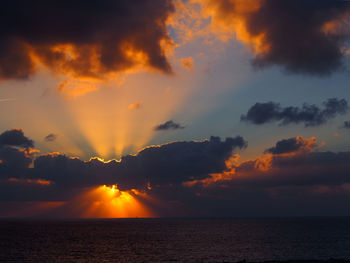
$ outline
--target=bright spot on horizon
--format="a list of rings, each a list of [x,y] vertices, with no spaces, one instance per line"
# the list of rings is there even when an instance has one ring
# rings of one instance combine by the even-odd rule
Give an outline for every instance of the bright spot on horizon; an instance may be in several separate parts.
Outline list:
[[[153,213],[141,202],[141,198],[145,198],[145,194],[133,189],[129,191],[123,191],[119,190],[117,185],[108,186],[106,185],[95,188],[82,196],[82,200],[85,206],[87,203],[87,209],[83,213],[82,217],[87,218],[121,218],[154,217]]]

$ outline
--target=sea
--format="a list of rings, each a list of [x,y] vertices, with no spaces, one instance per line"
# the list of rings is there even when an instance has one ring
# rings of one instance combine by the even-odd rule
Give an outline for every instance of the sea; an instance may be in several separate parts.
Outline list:
[[[4,219],[0,220],[0,262],[125,262],[129,263],[146,262],[236,262],[245,260],[249,262],[258,262],[274,260],[305,260],[350,259],[350,218],[262,218],[258,219],[206,218],[168,218],[166,219],[94,219],[64,220],[40,220],[34,219],[16,220]]]

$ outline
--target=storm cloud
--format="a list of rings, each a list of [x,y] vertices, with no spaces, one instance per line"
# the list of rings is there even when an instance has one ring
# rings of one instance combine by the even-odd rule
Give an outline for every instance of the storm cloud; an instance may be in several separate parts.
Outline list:
[[[304,123],[305,127],[312,126],[318,126],[324,124],[329,120],[339,115],[345,114],[349,108],[347,101],[343,99],[332,98],[322,103],[322,108],[313,104],[305,104],[301,107],[283,107],[278,103],[273,102],[259,103],[254,104],[248,111],[246,115],[241,115],[241,121],[250,122],[254,124],[259,125],[271,122],[277,122],[281,125]]]
[[[224,24],[226,29],[233,30],[240,41],[250,46],[255,54],[252,65],[258,69],[276,65],[281,66],[286,72],[291,73],[325,76],[344,69],[345,59],[350,38],[350,30],[348,20],[350,16],[350,1],[324,0],[255,0],[251,1],[229,0],[207,0],[210,11],[214,16],[214,20],[219,24]]]
[[[107,74],[123,71],[141,64],[165,73],[171,73],[172,69],[166,57],[165,47],[172,42],[167,32],[165,21],[174,8],[171,0],[147,0],[143,1],[133,0],[112,1],[108,0],[97,1],[63,1],[55,0],[50,2],[42,0],[31,2],[20,0],[2,2],[0,13],[0,21],[2,25],[0,32],[0,79],[26,79],[37,71],[39,62],[54,72],[74,77],[83,77],[102,78]]]

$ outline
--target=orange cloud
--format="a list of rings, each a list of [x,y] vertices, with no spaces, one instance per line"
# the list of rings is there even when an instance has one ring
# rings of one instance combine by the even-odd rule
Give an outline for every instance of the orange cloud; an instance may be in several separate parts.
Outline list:
[[[194,61],[192,57],[189,57],[185,58],[181,58],[181,63],[183,67],[189,71],[194,71]]]
[[[60,1],[47,5],[40,2],[32,3],[30,7],[15,0],[9,5],[3,7],[2,12],[6,13],[9,20],[13,21],[1,36],[0,61],[0,80],[17,79],[26,79],[36,73],[38,69],[45,68],[56,75],[69,78],[69,82],[79,81],[79,82],[116,79],[121,73],[128,73],[143,70],[148,70],[171,74],[172,68],[167,57],[175,45],[168,33],[166,22],[170,14],[175,10],[171,0],[147,0],[134,3],[125,0],[114,2],[102,0],[97,3],[79,2],[72,3],[68,6]],[[82,95],[97,89],[94,83],[65,84],[61,82],[59,90],[69,97],[74,97]],[[24,17],[18,17],[18,13],[26,13]],[[62,19],[62,12],[64,12],[64,19]]]
[[[59,83],[57,91],[58,93],[63,95],[65,98],[69,99],[73,99],[80,96],[84,95],[90,92],[96,91],[98,89],[96,85],[92,84],[91,82],[75,80],[66,80]]]
[[[128,107],[128,109],[132,110],[141,108],[142,104],[141,102],[136,102],[138,103],[130,104]]]
[[[272,65],[282,65],[286,71],[296,73],[305,73],[317,75],[328,75],[343,67],[342,57],[347,53],[346,49],[349,33],[349,27],[350,7],[346,1],[326,1],[321,6],[315,1],[309,4],[302,1],[280,1],[258,0],[192,0],[185,5],[189,8],[195,3],[201,5],[201,18],[209,18],[210,22],[196,32],[207,32],[199,35],[215,36],[223,41],[236,39],[250,48],[255,56],[252,65],[257,68],[261,68]],[[192,20],[188,19],[188,25],[193,24]],[[193,30],[189,29],[190,35],[194,35]],[[301,24],[300,16],[304,19]]]
[[[8,180],[9,182],[22,183],[33,184],[45,186],[49,186],[53,184],[53,182],[49,180],[39,179],[33,179],[13,178],[9,178]]]
[[[240,178],[248,178],[262,175],[270,173],[279,169],[275,164],[276,160],[281,159],[286,159],[286,160],[312,152],[318,145],[315,137],[305,138],[299,136],[292,138],[278,141],[275,147],[270,148],[261,156],[254,160],[248,160],[243,162],[239,162],[239,155],[235,155],[226,161],[226,169],[221,173],[214,173],[209,175],[211,177],[200,180],[194,180],[183,183],[184,186],[191,187],[199,185],[205,187],[209,187],[215,184],[224,184]],[[291,148],[291,142],[293,143]]]
[[[264,43],[264,33],[252,36],[246,26],[246,18],[258,10],[262,4],[262,0],[236,0],[228,1],[198,0],[194,0],[202,5],[202,15],[205,17],[211,17],[211,31],[218,36],[221,40],[226,41],[235,37],[240,41],[250,46],[254,52],[263,52],[267,47]]]
[[[286,139],[281,140],[277,142],[275,147],[270,148],[266,150],[266,152],[271,153],[275,155],[285,156],[289,156],[298,154],[312,151],[314,149],[319,146],[316,141],[315,137],[308,138],[304,138],[300,136],[297,136],[297,137]],[[324,142],[320,145],[324,145],[325,143]]]

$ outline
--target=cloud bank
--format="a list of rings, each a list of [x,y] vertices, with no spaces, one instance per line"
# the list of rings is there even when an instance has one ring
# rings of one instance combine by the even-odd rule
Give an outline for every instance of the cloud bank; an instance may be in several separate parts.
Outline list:
[[[320,152],[315,138],[296,137],[279,140],[273,147],[269,147],[264,154],[253,160],[239,161],[236,151],[248,145],[241,136],[222,140],[218,137],[212,137],[208,140],[198,141],[178,142],[148,147],[133,155],[124,156],[121,160],[105,162],[97,158],[84,161],[57,153],[34,156],[28,147],[28,141],[20,130],[10,130],[1,134],[10,134],[19,139],[8,141],[0,147],[0,201],[5,203],[9,201],[26,202],[65,202],[67,206],[60,207],[56,214],[69,213],[64,209],[84,211],[79,205],[79,199],[84,203],[80,204],[89,206],[87,200],[82,199],[90,190],[103,185],[117,184],[120,190],[132,192],[136,188],[147,205],[157,216],[204,216],[323,215],[335,214],[348,215],[345,208],[350,200],[350,152]]]
[[[150,146],[133,155],[124,156],[120,161],[113,160],[105,162],[97,158],[92,158],[88,161],[83,161],[78,158],[73,158],[57,153],[40,155],[35,158],[23,149],[15,147],[0,147],[0,177],[6,184],[26,181],[28,179],[50,182],[53,188],[61,189],[62,194],[70,189],[76,189],[93,186],[117,184],[121,190],[140,189],[145,189],[150,185],[161,185],[180,184],[186,181],[195,179],[199,180],[209,177],[211,173],[220,172],[226,168],[225,162],[232,154],[234,150],[246,147],[246,143],[241,136],[221,141],[220,137],[212,137],[208,140],[200,141],[177,142],[156,146]],[[5,131],[1,136],[5,137],[10,133],[18,133],[23,140],[23,133],[18,130]],[[26,146],[27,144],[22,141],[11,141],[12,144]]]

